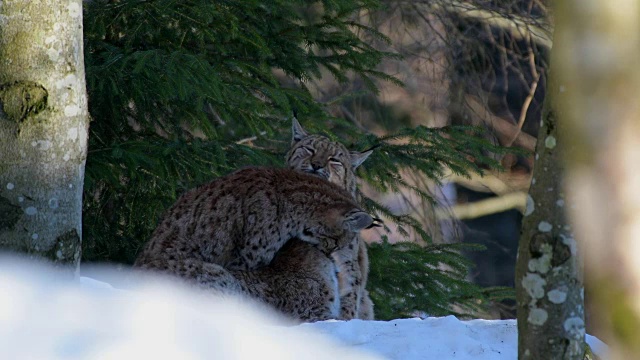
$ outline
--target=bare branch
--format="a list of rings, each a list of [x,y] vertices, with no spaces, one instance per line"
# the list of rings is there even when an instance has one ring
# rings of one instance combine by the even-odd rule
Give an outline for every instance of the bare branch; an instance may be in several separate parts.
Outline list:
[[[477,192],[492,193],[499,195],[520,191],[527,192],[530,185],[531,178],[530,174],[523,174],[518,176],[514,173],[499,172],[493,173],[486,173],[482,176],[478,174],[472,174],[468,177],[466,177],[452,173],[451,170],[447,170],[443,180],[455,183]]]
[[[549,23],[542,26],[535,25],[519,16],[510,14],[508,17],[498,12],[480,8],[473,4],[463,1],[452,0],[448,1],[438,2],[431,5],[434,11],[443,11],[453,13],[461,17],[468,18],[487,23],[492,26],[497,27],[509,32],[515,38],[526,40],[530,39],[536,43],[548,49],[552,48],[552,36],[553,28]]]
[[[510,142],[516,145],[532,152],[535,150],[536,138],[528,134],[519,131],[519,128],[514,124],[514,120],[497,116],[489,111],[482,101],[475,96],[471,95],[465,95],[466,104],[474,115],[487,124],[492,130],[496,132],[501,144],[509,144]]]
[[[513,209],[516,209],[523,214],[525,208],[527,193],[523,192],[515,192],[479,201],[455,205],[450,208],[444,209],[440,208],[436,209],[436,217],[440,220],[449,219],[453,217],[461,220],[466,219],[473,219]]]
[[[246,138],[236,141],[236,144],[240,145],[243,144],[248,143],[248,146],[253,146],[251,143],[259,138],[257,137],[259,136],[254,136]],[[263,136],[264,135],[266,134],[266,131],[262,131],[259,135]]]
[[[529,107],[534,97],[538,84],[540,77],[539,73],[530,86],[530,90],[528,94],[523,103],[521,110],[519,119],[517,125],[517,133],[509,142],[504,145],[511,146],[515,140],[521,133],[522,127],[524,124]]]

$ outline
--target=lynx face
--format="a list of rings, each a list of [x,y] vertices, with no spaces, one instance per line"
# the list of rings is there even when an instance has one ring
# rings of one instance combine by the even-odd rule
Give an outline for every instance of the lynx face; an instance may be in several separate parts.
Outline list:
[[[342,210],[338,209],[334,209],[327,212],[326,216],[311,223],[306,225],[299,236],[300,240],[316,245],[322,251],[327,254],[331,254],[336,250],[344,247],[352,241],[359,231],[373,225],[373,218],[367,213],[357,209],[348,209]]]
[[[294,117],[293,122],[293,132],[292,145],[287,155],[287,163],[291,169],[297,170],[315,175],[325,179],[347,190],[353,195],[355,195],[356,183],[356,178],[354,172],[357,167],[365,161],[372,152],[372,150],[364,152],[351,152],[347,150],[345,146],[324,136],[318,135],[309,135]]]

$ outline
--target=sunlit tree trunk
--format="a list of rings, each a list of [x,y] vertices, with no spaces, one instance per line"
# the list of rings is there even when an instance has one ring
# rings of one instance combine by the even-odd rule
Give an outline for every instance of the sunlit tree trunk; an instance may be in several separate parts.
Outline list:
[[[566,190],[572,204],[569,210],[580,248],[584,249],[587,293],[596,313],[594,319],[596,330],[612,348],[611,359],[640,359],[640,65],[640,0],[614,1],[594,1],[567,0],[556,2],[557,18],[555,54],[552,64],[558,72],[560,88],[564,90],[560,107],[562,114],[563,136],[574,150],[566,155]]]
[[[536,148],[536,158],[531,186],[529,192],[519,245],[515,279],[517,296],[518,338],[518,347],[519,359],[583,359],[585,347],[584,339],[585,335],[584,305],[580,264],[572,228],[565,215],[566,202],[562,185],[563,176],[562,155],[567,140],[558,136],[558,118],[555,104],[559,93],[557,83],[552,72]]]
[[[0,2],[0,103],[2,110],[0,114],[0,249],[24,253],[40,258],[44,257],[73,269],[77,268],[80,256],[82,190],[87,146],[88,116],[84,73],[82,26],[82,0],[12,0]]]

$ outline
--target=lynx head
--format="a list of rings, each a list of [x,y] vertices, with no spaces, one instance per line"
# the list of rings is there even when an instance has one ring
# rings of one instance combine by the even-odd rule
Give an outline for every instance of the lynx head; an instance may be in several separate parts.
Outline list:
[[[345,189],[355,197],[356,185],[355,169],[365,161],[372,152],[372,150],[361,152],[351,152],[347,150],[345,146],[326,137],[321,135],[308,134],[301,126],[294,116],[292,127],[292,145],[287,155],[287,164],[292,169],[312,174],[323,178]]]
[[[307,223],[300,231],[299,238],[306,242],[317,245],[320,250],[328,254],[347,245],[359,231],[375,225],[374,218],[367,213],[357,208],[350,206],[337,206],[322,212],[320,216],[314,218],[311,223]]]

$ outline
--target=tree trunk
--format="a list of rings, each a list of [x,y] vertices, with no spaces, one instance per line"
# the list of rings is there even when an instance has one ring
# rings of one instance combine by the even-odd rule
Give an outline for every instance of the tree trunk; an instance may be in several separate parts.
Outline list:
[[[561,155],[564,149],[563,138],[558,137],[558,127],[554,103],[558,88],[552,76],[549,86],[536,148],[536,159],[524,217],[519,245],[515,282],[516,286],[518,329],[518,349],[519,359],[582,359],[585,351],[585,333],[584,306],[580,265],[572,229],[565,216],[565,198],[562,186],[563,172]]]
[[[591,319],[596,325],[594,331],[612,347],[611,359],[640,359],[640,169],[640,69],[637,64],[640,57],[640,0],[631,0],[622,2],[566,0],[556,2],[558,42],[553,47],[557,54],[554,63],[559,73],[563,91],[562,113],[563,133],[569,145],[576,150],[568,154],[565,160],[567,169],[566,186],[568,196],[575,206],[568,209],[581,247],[585,253],[585,262],[587,293],[597,314]]]
[[[13,0],[0,2],[0,104],[2,108],[0,115],[0,249],[25,253],[35,258],[46,258],[74,270],[78,267],[80,257],[82,193],[89,118],[87,108],[83,54],[82,21],[82,0]]]

